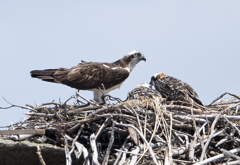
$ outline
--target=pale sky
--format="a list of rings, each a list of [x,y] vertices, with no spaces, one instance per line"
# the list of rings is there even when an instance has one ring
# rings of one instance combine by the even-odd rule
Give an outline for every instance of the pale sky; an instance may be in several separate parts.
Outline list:
[[[203,0],[199,1],[181,0],[164,1],[160,0],[145,1],[141,0],[136,1],[83,1],[79,0],[65,1],[61,0],[41,1],[23,0],[0,1],[0,18],[1,22],[0,31],[0,63],[1,77],[0,96],[5,98],[11,103],[22,106],[26,104],[37,105],[59,99],[63,102],[75,93],[75,89],[63,85],[50,83],[31,78],[29,71],[37,69],[53,69],[61,67],[69,68],[78,64],[81,60],[99,62],[112,62],[121,58],[130,51],[139,50],[146,56],[148,62],[140,62],[134,69],[130,76],[120,88],[109,94],[125,100],[127,93],[140,83],[149,82],[152,75],[157,72],[162,72],[188,83],[195,89],[203,103],[208,104],[223,93],[229,92],[240,96],[240,90],[239,86],[240,78],[239,74],[240,48],[240,0],[227,1],[223,0]],[[0,110],[0,126],[9,125],[12,119],[14,123],[23,119],[25,110],[18,108],[13,108],[6,110]],[[93,92],[79,92],[88,99],[93,99]],[[6,107],[10,105],[0,98],[0,107]]]

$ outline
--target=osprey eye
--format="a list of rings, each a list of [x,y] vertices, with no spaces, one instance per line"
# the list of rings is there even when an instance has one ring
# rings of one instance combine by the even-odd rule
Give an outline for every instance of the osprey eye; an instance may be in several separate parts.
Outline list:
[[[134,55],[137,57],[142,56],[138,53]]]

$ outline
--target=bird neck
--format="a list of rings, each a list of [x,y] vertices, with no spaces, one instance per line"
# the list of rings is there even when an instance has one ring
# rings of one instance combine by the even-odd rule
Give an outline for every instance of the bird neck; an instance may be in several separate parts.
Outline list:
[[[121,60],[118,60],[113,63],[115,67],[117,67],[128,68],[129,66],[129,64],[123,59],[119,59]]]

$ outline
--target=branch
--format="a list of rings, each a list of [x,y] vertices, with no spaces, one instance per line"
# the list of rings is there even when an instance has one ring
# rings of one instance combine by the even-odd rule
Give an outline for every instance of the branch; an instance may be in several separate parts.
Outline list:
[[[96,144],[95,138],[95,134],[93,134],[95,133],[91,134],[90,138],[90,142],[91,148],[93,152],[92,159],[92,164],[95,165],[100,165],[100,163],[98,161],[98,154]]]
[[[39,146],[37,146],[37,152],[36,153],[38,154],[41,165],[46,165],[46,163],[45,163],[41,153],[41,150]]]
[[[224,157],[224,154],[220,154],[216,156],[214,156],[212,157],[199,162],[192,165],[203,165],[214,161]],[[240,148],[236,148],[236,149],[231,150],[228,152],[235,153],[240,152]]]
[[[212,139],[215,132],[215,130],[214,129],[216,124],[220,117],[221,117],[222,113],[219,113],[215,119],[214,120],[211,126],[211,133],[206,143],[205,144],[203,150],[202,148],[201,158],[200,156],[200,161],[202,161],[204,157],[206,150],[211,140]]]
[[[130,127],[134,129],[140,136],[142,139],[146,144],[149,149],[149,151],[153,160],[155,164],[158,164],[157,160],[151,146],[149,144],[140,131],[135,127],[131,125],[125,124],[121,124],[115,121],[114,121],[117,126]]]

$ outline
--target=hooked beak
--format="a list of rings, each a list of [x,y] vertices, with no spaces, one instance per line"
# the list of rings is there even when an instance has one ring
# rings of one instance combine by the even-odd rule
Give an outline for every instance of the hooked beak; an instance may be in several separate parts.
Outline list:
[[[141,60],[144,60],[146,63],[146,59],[144,55],[142,58],[141,56]]]
[[[154,87],[154,83],[152,79],[151,78],[150,84],[149,82],[150,86],[151,90],[153,85]]]

